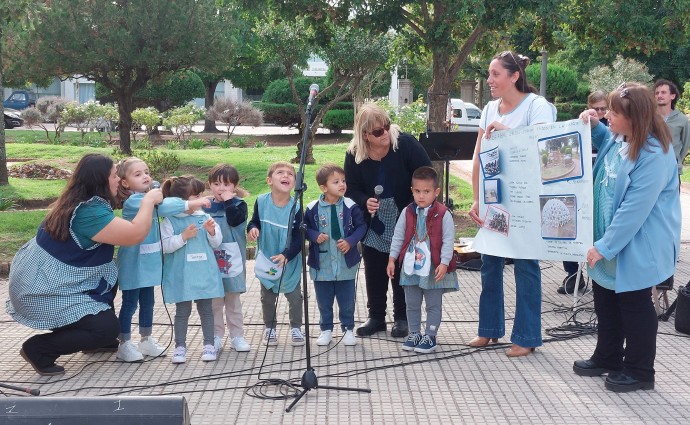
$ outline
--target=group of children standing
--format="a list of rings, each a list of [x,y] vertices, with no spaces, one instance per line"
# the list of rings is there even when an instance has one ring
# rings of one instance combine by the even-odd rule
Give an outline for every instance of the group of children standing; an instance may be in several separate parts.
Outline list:
[[[204,343],[200,360],[214,362],[223,346],[226,325],[230,347],[239,352],[251,351],[244,336],[241,294],[246,291],[246,242],[257,241],[255,272],[261,286],[261,300],[264,325],[263,343],[269,346],[278,345],[276,310],[278,294],[283,293],[288,302],[290,329],[289,341],[295,347],[306,343],[302,332],[303,302],[301,287],[301,260],[300,209],[292,195],[295,184],[295,167],[283,161],[270,165],[266,180],[271,191],[258,196],[250,220],[236,168],[226,164],[215,165],[209,173],[208,182],[212,197],[205,197],[206,184],[192,176],[171,177],[162,184],[164,200],[157,208],[157,217],[146,240],[138,245],[120,248],[117,258],[122,301],[119,318],[121,329],[117,358],[127,362],[140,361],[146,356],[158,356],[165,350],[152,335],[154,300],[154,287],[162,284],[164,303],[175,303],[174,333],[175,347],[171,363],[186,363],[186,336],[193,302],[197,303]],[[412,176],[413,203],[402,212],[396,226],[387,273],[392,275],[396,260],[403,263],[401,283],[405,288],[410,334],[401,349],[425,353],[436,349],[436,336],[441,320],[441,297],[444,292],[458,289],[453,252],[454,226],[449,212],[436,198],[440,190],[437,173],[431,167],[421,167]],[[361,257],[356,245],[366,236],[367,228],[361,208],[345,195],[347,189],[344,169],[328,163],[317,170],[316,179],[322,194],[305,208],[306,237],[310,242],[308,263],[320,314],[320,334],[316,341],[319,346],[328,346],[333,338],[333,304],[337,299],[344,346],[357,345],[354,331],[355,281]],[[142,198],[153,182],[146,164],[138,158],[128,158],[117,164],[124,219],[133,220],[140,206]],[[140,342],[134,345],[131,338],[132,319],[138,305]],[[421,335],[421,299],[426,301],[426,333]],[[159,231],[158,217],[163,218]]]

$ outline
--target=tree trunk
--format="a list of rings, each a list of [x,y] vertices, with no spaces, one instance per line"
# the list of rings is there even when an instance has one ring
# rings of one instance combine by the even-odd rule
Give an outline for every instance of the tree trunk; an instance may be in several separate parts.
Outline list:
[[[130,156],[132,154],[130,140],[130,132],[132,124],[132,119],[133,103],[132,94],[123,90],[118,90],[116,93],[118,103],[119,121],[120,148],[123,153]]]
[[[208,82],[205,87],[205,107],[207,111],[214,105],[215,97],[215,93],[219,80],[214,82]],[[216,122],[205,117],[204,126],[203,133],[219,133],[220,131],[216,126]]]
[[[446,126],[448,102],[453,79],[448,73],[450,57],[445,51],[440,50],[433,53],[433,80],[429,90],[429,97],[428,101],[429,115],[427,126],[432,132],[441,132],[448,131],[447,124]],[[439,177],[439,182],[445,182],[445,165],[443,161],[433,161],[437,158],[431,158],[433,166]],[[439,200],[443,200],[444,194],[443,189],[439,195]],[[445,183],[441,184],[445,190]]]
[[[0,103],[0,113],[3,117],[2,122],[0,122],[0,185],[9,185],[8,176],[6,145],[4,119],[4,106]],[[3,63],[2,59],[3,55],[2,45],[3,37],[2,25],[0,22],[0,97],[3,97],[3,75],[2,71],[3,67]],[[5,99],[0,99],[1,101]]]

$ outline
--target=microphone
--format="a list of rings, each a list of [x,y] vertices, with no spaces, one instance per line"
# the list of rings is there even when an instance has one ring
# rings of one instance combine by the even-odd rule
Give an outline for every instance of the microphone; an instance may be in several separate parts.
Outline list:
[[[378,203],[380,200],[380,195],[383,193],[384,189],[382,185],[376,185],[374,189],[375,197]],[[373,213],[372,214],[372,219],[376,214],[376,212],[375,212]]]
[[[161,186],[160,182],[153,180],[150,185],[150,189],[159,189]]]
[[[308,105],[312,105],[312,103],[314,99],[318,93],[319,92],[319,88],[318,84],[311,84],[310,88],[309,89],[310,91],[308,101]]]
[[[39,396],[40,394],[40,390],[21,387],[5,384],[0,383],[0,387],[9,389],[26,393],[35,396]]]

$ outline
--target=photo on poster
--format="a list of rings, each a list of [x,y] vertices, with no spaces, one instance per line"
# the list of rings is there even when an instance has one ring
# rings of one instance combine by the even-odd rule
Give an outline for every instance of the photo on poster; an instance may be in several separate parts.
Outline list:
[[[565,194],[561,195],[540,195],[541,227],[542,239],[557,239],[572,240],[577,238],[577,200],[575,195],[571,194]]]
[[[500,188],[500,179],[487,179],[483,181],[484,191],[484,204],[492,204],[501,203]]]
[[[484,221],[484,228],[508,236],[510,220],[510,213],[494,206],[488,206]]]
[[[489,178],[498,175],[500,172],[499,153],[498,146],[493,148],[479,153],[480,164],[483,172],[484,178]]]
[[[549,184],[561,181],[583,178],[582,140],[579,132],[572,132],[546,138],[538,139],[538,149],[541,178],[543,184]]]

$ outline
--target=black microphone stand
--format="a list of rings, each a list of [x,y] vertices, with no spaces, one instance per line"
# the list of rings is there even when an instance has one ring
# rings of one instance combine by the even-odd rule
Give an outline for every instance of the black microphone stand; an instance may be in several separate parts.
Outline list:
[[[302,220],[299,227],[300,231],[300,239],[302,256],[301,260],[302,266],[302,281],[306,347],[306,370],[302,376],[300,385],[303,389],[288,407],[285,412],[289,412],[309,390],[320,388],[328,389],[371,393],[371,389],[352,388],[331,386],[318,385],[318,380],[315,371],[311,365],[311,354],[309,332],[308,288],[306,256],[307,255],[306,244],[306,223],[304,219],[304,210],[303,195],[307,188],[304,182],[304,170],[306,159],[307,144],[311,129],[312,96],[310,96],[306,111],[306,121],[304,127],[303,139],[301,149],[300,163],[298,168],[295,189],[295,201],[291,211],[289,223],[293,223],[296,212],[296,203],[299,202],[299,207],[300,215]],[[286,248],[290,246],[292,237],[292,231],[289,231],[287,240]]]

